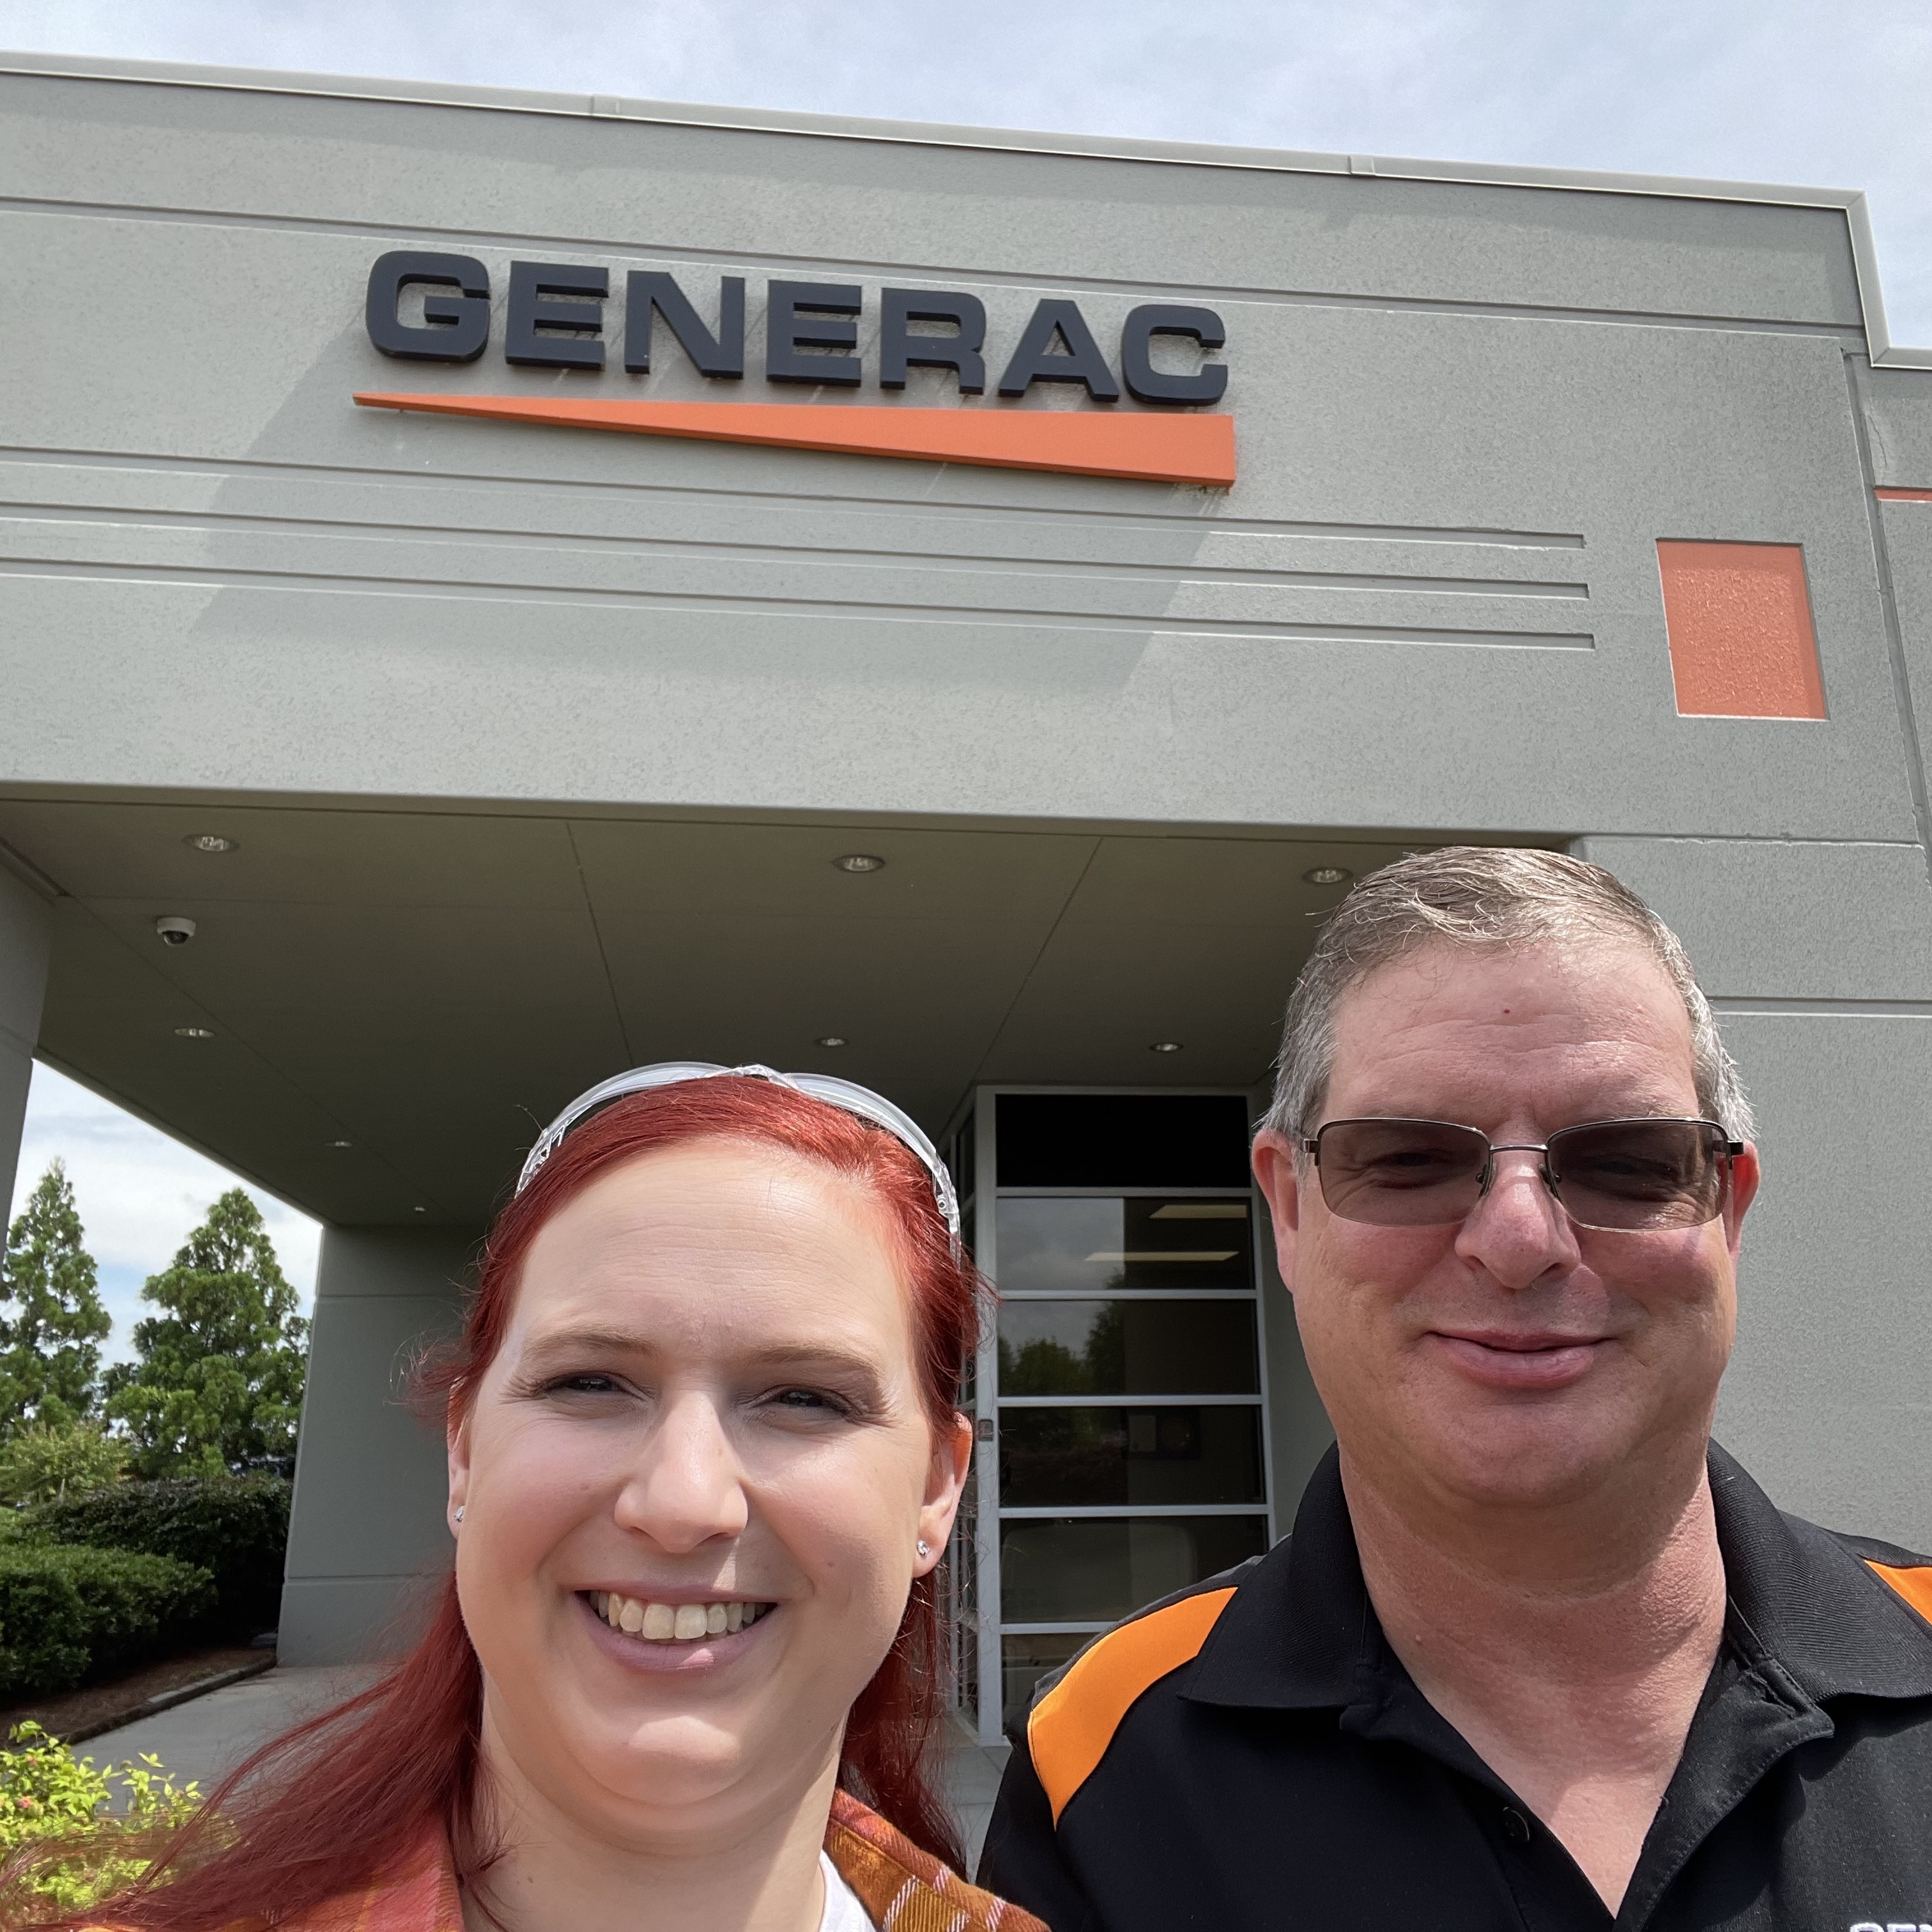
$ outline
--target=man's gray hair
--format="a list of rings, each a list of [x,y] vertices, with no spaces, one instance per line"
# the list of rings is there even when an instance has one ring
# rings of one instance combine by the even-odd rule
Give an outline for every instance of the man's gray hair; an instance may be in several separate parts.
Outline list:
[[[1586,938],[1633,942],[1657,961],[1682,996],[1690,1026],[1697,1106],[1736,1140],[1751,1138],[1754,1122],[1741,1081],[1680,940],[1645,902],[1606,869],[1566,854],[1542,850],[1461,847],[1414,854],[1361,879],[1323,928],[1288,1000],[1272,1103],[1263,1125],[1292,1139],[1314,1132],[1332,1071],[1336,1010],[1342,998],[1376,971],[1426,946],[1444,944],[1483,951]]]

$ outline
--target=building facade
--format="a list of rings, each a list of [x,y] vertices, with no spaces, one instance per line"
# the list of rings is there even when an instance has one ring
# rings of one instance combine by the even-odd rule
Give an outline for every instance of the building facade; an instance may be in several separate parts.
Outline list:
[[[1720,1432],[1788,1508],[1922,1546],[1932,1544],[1924,1200],[1932,1174],[1932,905],[1920,718],[1932,680],[1932,359],[1889,344],[1856,195],[968,130],[540,95],[16,56],[0,62],[1,290],[0,1161],[10,1164],[36,1054],[322,1218],[325,1235],[282,1628],[291,1661],[354,1654],[446,1559],[440,1448],[396,1400],[410,1348],[449,1322],[479,1230],[540,1124],[580,1088],[628,1064],[692,1057],[834,1070],[880,1088],[946,1138],[1003,1305],[974,1381],[981,1465],[953,1585],[965,1621],[958,1679],[983,1728],[1088,1630],[1277,1534],[1326,1436],[1242,1157],[1292,976],[1348,880],[1405,850],[1467,840],[1568,848],[1616,869],[1684,935],[1761,1112],[1768,1185],[1748,1234],[1742,1331]]]

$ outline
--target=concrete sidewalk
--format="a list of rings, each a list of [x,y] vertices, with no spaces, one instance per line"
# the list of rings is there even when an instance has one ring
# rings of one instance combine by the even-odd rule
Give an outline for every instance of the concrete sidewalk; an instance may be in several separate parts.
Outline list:
[[[152,1754],[178,1784],[194,1780],[205,1794],[251,1751],[304,1718],[351,1694],[374,1674],[368,1668],[291,1670],[280,1668],[229,1685],[159,1713],[100,1733],[74,1749],[76,1756],[90,1757],[102,1768]]]
[[[946,1793],[962,1828],[968,1852],[966,1878],[972,1879],[1010,1748],[1004,1743],[995,1747],[982,1747],[965,1721],[956,1717],[947,1720],[944,1774]]]
[[[76,1749],[102,1767],[152,1753],[178,1782],[194,1780],[206,1793],[248,1754],[298,1720],[352,1694],[374,1674],[362,1667],[292,1669],[278,1667],[261,1676],[220,1689],[161,1713],[102,1733]],[[946,1789],[965,1832],[972,1862],[976,1862],[1007,1749],[980,1747],[962,1724],[948,1722],[944,1772]]]

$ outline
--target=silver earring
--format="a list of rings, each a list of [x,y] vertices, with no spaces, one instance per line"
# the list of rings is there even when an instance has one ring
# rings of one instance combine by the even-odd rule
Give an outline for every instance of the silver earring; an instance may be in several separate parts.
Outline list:
[[[930,1555],[930,1546],[926,1541],[922,1539],[916,1543],[916,1553],[922,1560]]]
[[[464,1520],[465,1511],[464,1506],[459,1506],[454,1512],[454,1522],[460,1525]]]

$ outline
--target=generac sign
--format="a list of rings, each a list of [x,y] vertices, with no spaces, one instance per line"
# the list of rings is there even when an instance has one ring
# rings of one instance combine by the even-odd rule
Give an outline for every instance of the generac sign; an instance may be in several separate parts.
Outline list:
[[[1124,390],[1149,409],[937,408],[833,403],[655,400],[599,395],[530,397],[429,392],[356,392],[355,402],[368,406],[704,440],[1223,487],[1235,480],[1232,418],[1196,412],[1224,396],[1228,371],[1207,355],[1226,343],[1222,321],[1212,309],[1154,302],[1135,307],[1122,324],[1116,363],[1110,362],[1075,300],[1042,298],[998,368],[997,395],[1019,400],[1041,382],[1084,386],[1093,404],[1116,404]],[[617,321],[609,271],[602,266],[513,262],[504,309],[502,356],[516,366],[597,371],[617,344],[627,373],[647,374],[667,334],[699,374],[721,383],[746,376],[746,280],[721,276],[711,324],[671,274],[641,270],[627,273]],[[490,274],[482,262],[466,256],[397,250],[380,257],[370,276],[365,318],[371,344],[400,360],[472,363],[488,349],[493,321]],[[768,382],[854,390],[867,381],[866,360],[857,352],[867,292],[858,285],[776,280],[766,283],[763,374]],[[989,368],[984,304],[965,292],[886,286],[878,291],[877,354],[869,374],[880,390],[904,390],[914,368],[950,371],[962,398],[985,393]],[[405,292],[421,287],[421,320],[405,320]]]

